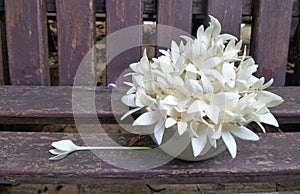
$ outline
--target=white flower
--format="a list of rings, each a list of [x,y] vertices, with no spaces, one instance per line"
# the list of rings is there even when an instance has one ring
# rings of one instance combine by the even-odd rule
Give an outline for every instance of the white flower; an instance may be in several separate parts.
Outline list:
[[[152,148],[150,147],[142,147],[144,146],[136,147],[138,146],[133,147],[129,146],[130,147],[122,146],[108,146],[94,147],[78,146],[74,144],[71,140],[59,140],[61,141],[52,142],[51,146],[52,146],[56,149],[52,149],[48,151],[55,156],[49,158],[49,160],[59,160],[64,158],[70,154],[71,153],[76,151],[89,150],[109,150],[107,149],[114,150],[148,150]]]
[[[283,102],[282,97],[264,90],[272,84],[272,79],[266,83],[264,78],[258,78],[253,75],[257,70],[258,66],[252,57],[246,55],[246,47],[242,56],[238,56],[242,46],[242,41],[237,42],[237,38],[229,34],[221,34],[221,25],[217,19],[210,16],[211,21],[210,26],[206,29],[202,26],[198,27],[197,35],[195,39],[182,35],[183,41],[178,44],[172,41],[170,50],[159,50],[164,55],[149,61],[145,51],[140,61],[130,65],[132,72],[125,76],[132,76],[132,83],[124,83],[131,87],[121,101],[132,109],[123,115],[122,119],[139,110],[146,110],[134,121],[133,125],[154,125],[154,136],[160,145],[165,128],[174,127],[180,136],[187,132],[191,139],[194,157],[205,153],[209,147],[217,147],[216,141],[222,139],[226,145],[232,157],[236,157],[237,148],[234,137],[255,141],[259,139],[257,135],[245,126],[251,122],[257,122],[265,133],[262,123],[278,126],[277,121],[268,109]]]

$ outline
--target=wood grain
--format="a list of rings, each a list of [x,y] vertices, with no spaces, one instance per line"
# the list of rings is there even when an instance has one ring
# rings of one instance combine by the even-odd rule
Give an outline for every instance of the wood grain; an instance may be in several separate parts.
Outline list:
[[[285,83],[287,60],[288,51],[289,47],[289,41],[290,29],[292,10],[293,0],[255,0],[254,7],[253,23],[252,27],[251,44],[251,54],[259,65],[257,76],[261,77],[264,76],[268,80],[274,77],[274,85],[284,85]]]
[[[142,1],[138,0],[106,0],[106,21],[107,27],[106,47],[107,71],[107,83],[114,83],[119,77],[124,70],[128,69],[129,65],[134,62],[138,62],[141,57],[142,33],[142,23],[143,19],[142,6],[143,6]]]
[[[6,30],[5,19],[5,15],[1,13],[0,14],[0,85],[7,84],[9,83],[9,79],[8,62],[7,50]]]
[[[95,104],[96,108],[96,112],[95,114],[103,120],[113,118],[114,116],[118,118],[125,113],[128,109],[120,100],[127,90],[120,88],[114,90],[103,87],[92,88],[94,87],[80,87],[74,88],[66,86],[53,87],[37,86],[20,86],[16,87],[12,86],[0,86],[0,123],[4,124],[7,123],[74,123],[72,104],[72,92],[75,92],[80,95],[84,95],[83,100],[77,102],[75,99],[73,106],[82,104],[83,109],[78,111],[82,117],[86,118],[88,123],[88,118],[94,115],[93,109],[85,109],[85,104],[87,108],[89,100]],[[281,124],[294,123],[300,123],[300,98],[299,100],[300,87],[275,87],[268,90],[281,96],[285,101],[280,105],[270,109]]]
[[[79,66],[82,65],[81,67],[84,68],[85,73],[79,73],[77,79],[81,79],[85,76],[90,76],[92,82],[95,78],[95,74],[96,68],[93,62],[92,54],[88,52],[93,48],[95,41],[95,16],[93,0],[82,1],[82,0],[66,0],[62,1],[56,1],[57,11],[58,44],[59,78],[59,85],[73,85],[74,80]],[[83,81],[82,85],[88,85],[90,84]],[[82,61],[86,55],[85,62]]]
[[[242,1],[240,0],[209,0],[211,1],[208,1],[207,13],[217,18],[220,22],[222,26],[222,33],[227,33],[235,35],[236,37],[240,37],[240,25],[242,21]]]
[[[122,169],[104,162],[90,151],[85,151],[74,153],[62,160],[58,161],[49,161],[48,158],[52,156],[48,152],[51,142],[63,139],[70,139],[79,145],[85,145],[78,134],[48,133],[24,133],[2,132],[0,134],[1,157],[0,160],[0,182],[29,183],[84,184],[94,185],[109,184],[141,184],[145,183],[152,184],[173,184],[178,183],[182,184],[205,183],[236,183],[259,182],[286,182],[299,181],[300,177],[300,152],[299,148],[300,138],[300,133],[283,133],[261,134],[259,141],[255,142],[238,140],[238,154],[236,158],[232,159],[227,151],[212,159],[200,162],[187,162],[179,160],[174,160],[166,164],[153,169],[135,170],[130,170]],[[128,161],[132,160],[136,160],[130,152],[127,156],[120,152],[112,151],[102,151],[107,156],[111,156],[113,160],[123,159],[127,157]],[[112,135],[109,137],[124,146],[132,135]],[[108,138],[100,134],[85,134],[86,140],[97,138],[97,142],[98,146]],[[139,143],[139,145],[153,145],[152,139],[146,138]],[[155,155],[153,155],[153,160],[158,160]]]
[[[173,40],[178,43],[181,40],[179,36],[183,35],[187,35],[191,34],[192,24],[192,0],[158,0],[158,6],[157,21],[159,25],[157,27],[157,49],[162,49],[170,48],[172,39]]]
[[[193,6],[192,13],[195,15],[202,15],[206,14],[207,0],[193,0]],[[143,0],[144,4],[144,9],[143,13],[152,15],[156,13],[156,1],[154,0]],[[252,0],[243,0],[243,15],[248,16],[252,14]],[[95,4],[95,8],[97,13],[105,13],[105,0],[94,0]],[[296,17],[300,17],[299,2],[298,0],[293,0],[293,16]],[[56,12],[55,0],[46,0],[47,4],[47,8],[48,12]],[[4,11],[4,0],[0,0],[0,11]]]
[[[49,79],[48,57],[47,30],[46,4],[43,0],[6,0],[5,3],[6,19],[7,41],[9,63],[10,81],[11,85],[49,85]]]

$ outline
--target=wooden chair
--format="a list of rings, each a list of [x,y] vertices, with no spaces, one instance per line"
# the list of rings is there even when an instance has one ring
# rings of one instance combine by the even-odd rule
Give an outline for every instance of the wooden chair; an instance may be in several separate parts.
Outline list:
[[[54,2],[53,0],[4,0],[5,6],[4,15],[6,19],[6,26],[1,25],[1,47],[0,80],[5,84],[0,86],[0,124],[30,124],[75,123],[72,108],[72,87],[77,69],[86,53],[94,46],[95,26],[95,10],[103,10],[104,1],[96,0],[62,0]],[[231,159],[229,154],[225,153],[211,160],[193,163],[176,160],[153,169],[137,170],[128,170],[119,168],[103,162],[91,152],[74,153],[61,161],[48,161],[51,142],[67,138],[71,139],[79,145],[84,145],[79,134],[35,132],[24,132],[2,131],[0,135],[0,183],[49,183],[72,184],[135,184],[166,183],[170,184],[179,183],[209,183],[213,182],[224,183],[300,181],[300,154],[299,150],[300,138],[300,133],[274,133],[260,134],[261,138],[259,142],[238,141],[239,153],[236,159]],[[264,76],[267,80],[275,77],[275,86],[269,90],[282,96],[286,100],[283,104],[271,110],[282,126],[286,124],[294,124],[295,128],[300,122],[300,102],[299,97],[300,87],[285,87],[285,80],[290,24],[293,12],[293,0],[257,0],[253,1],[227,0],[211,0],[207,1],[199,0],[158,0],[157,5],[157,23],[172,26],[191,33],[193,17],[210,14],[216,16],[222,24],[224,32],[239,36],[242,17],[247,7],[252,6],[252,19],[251,54],[260,66],[257,75]],[[107,35],[129,26],[143,24],[143,0],[107,0],[105,10]],[[59,86],[49,86],[47,19],[47,10],[56,10],[58,37]],[[107,83],[114,82],[121,73],[130,63],[138,60],[141,56],[141,47],[128,50],[117,57],[107,66]],[[110,103],[111,99],[111,88],[98,86],[96,90],[96,105],[97,115],[101,121],[111,122],[113,115]],[[111,137],[125,146],[132,135],[116,134]],[[137,33],[136,40],[142,44],[142,28]],[[153,144],[150,139],[146,139],[139,144]],[[90,112],[83,112],[81,116],[89,119]],[[158,29],[158,40],[163,36]],[[8,63],[5,58],[6,52],[7,47]],[[6,31],[7,43],[3,38]],[[122,128],[115,123],[115,129]]]

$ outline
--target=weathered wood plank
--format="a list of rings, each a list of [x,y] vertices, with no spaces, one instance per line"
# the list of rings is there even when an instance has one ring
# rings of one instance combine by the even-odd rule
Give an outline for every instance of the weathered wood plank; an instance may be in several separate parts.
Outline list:
[[[274,85],[285,85],[285,79],[289,41],[292,8],[293,0],[254,0],[254,11],[252,31],[251,40],[251,54],[259,65],[257,76],[263,76],[267,79],[274,78]]]
[[[196,15],[202,15],[206,14],[207,0],[193,0],[193,11],[192,13]],[[143,0],[144,2],[144,12],[142,13],[149,14],[155,14],[156,12],[156,1],[154,0]],[[243,0],[243,15],[251,15],[252,13],[252,0]],[[95,4],[96,12],[99,13],[105,13],[105,0],[94,0]],[[296,17],[300,17],[299,2],[298,0],[293,0],[293,16]],[[47,4],[47,10],[50,12],[54,12],[56,11],[55,4],[55,0],[46,0]],[[0,0],[0,11],[4,11],[4,5],[3,1],[5,0]]]
[[[270,108],[271,111],[275,116],[281,124],[285,124],[300,123],[300,100],[299,96],[300,92],[300,87],[295,86],[297,87],[273,87],[268,89],[268,91],[270,91],[281,96],[284,100],[284,102],[280,105],[276,107]]]
[[[4,14],[1,14],[0,12],[0,85],[7,84],[9,83],[9,79],[8,62],[7,52],[6,35],[5,18]]]
[[[55,87],[42,87],[20,86],[16,87],[8,86],[0,86],[0,123],[4,124],[7,123],[73,123],[72,96],[72,87],[63,86]],[[96,114],[103,119],[107,119],[114,116],[119,117],[127,110],[125,105],[121,106],[120,98],[126,91],[121,89],[114,92],[112,96],[111,95],[112,90],[104,87],[90,88],[82,88],[78,87],[78,94],[85,94],[89,97],[95,95]],[[300,123],[300,98],[299,100],[300,87],[278,87],[274,88],[270,88],[269,90],[281,96],[285,101],[284,103],[271,109],[275,116],[281,124],[292,123]],[[82,117],[88,118],[93,114],[92,110],[84,110],[82,113]],[[111,102],[113,101],[114,105],[114,112],[112,112]]]
[[[240,37],[240,25],[242,21],[242,1],[240,0],[211,0],[209,1],[208,2],[207,13],[217,18],[220,22],[222,26],[222,33],[227,33],[235,35],[236,37]]]
[[[106,43],[107,70],[107,83],[115,82],[124,70],[128,68],[130,63],[137,62],[141,57],[142,33],[142,26],[136,26],[138,25],[142,25],[143,18],[142,7],[143,5],[141,0],[106,0],[106,24],[107,32]],[[129,29],[125,30],[125,28],[130,27]]]
[[[0,120],[7,121],[10,123],[18,122],[13,118],[20,118],[19,121],[23,119],[26,124],[26,118],[27,116],[30,122],[36,123],[31,119],[36,118],[41,119],[41,122],[52,122],[57,123],[66,122],[70,122],[74,116],[73,117],[72,102],[72,92],[73,88],[65,86],[53,87],[21,87],[1,86],[0,100],[2,105],[1,106],[1,116],[6,118],[0,118]],[[90,96],[97,92],[97,109],[97,114],[101,117],[111,117],[113,116],[111,107],[110,102],[111,90],[104,88],[100,88],[95,92],[93,89],[95,88],[89,88],[81,89],[79,86],[78,93]],[[84,110],[82,113],[87,117],[91,117],[93,110]]]
[[[7,39],[10,76],[10,82],[14,85],[49,85],[49,80],[48,55],[47,32],[46,3],[42,0],[32,0],[28,1],[24,0],[5,0],[6,21]]]
[[[60,85],[73,85],[74,79],[79,66],[81,62],[87,53],[93,48],[95,40],[95,16],[93,0],[82,1],[82,0],[66,0],[62,1],[56,1],[57,17],[58,39],[59,73],[59,77]],[[91,61],[93,61],[91,57],[90,63],[84,64],[88,70],[91,74],[95,74],[95,65]],[[77,75],[80,76],[86,76],[84,75]]]
[[[193,0],[193,9],[192,13],[196,15],[202,15],[206,14],[207,1],[205,0]],[[144,2],[144,9],[143,13],[148,14],[155,14],[156,12],[156,1],[154,0],[143,0]],[[252,0],[243,0],[243,15],[248,16],[252,14]],[[97,13],[105,13],[105,0],[94,0],[95,4],[95,8]],[[299,5],[299,1],[297,0],[293,0],[293,17],[299,17],[300,15]],[[56,12],[55,0],[46,0],[47,4],[47,11],[50,12]],[[0,11],[4,11],[4,0],[0,0]]]
[[[183,0],[173,0],[171,1],[163,0],[158,2],[158,24],[167,25],[178,28],[185,31],[190,32],[191,30],[192,20],[192,16],[191,12],[192,8],[192,0],[185,1]]]
[[[297,191],[300,191],[300,181],[294,181],[296,182],[291,182],[249,183],[228,183],[220,184],[216,183],[198,184],[154,184],[148,185],[144,184],[132,185],[118,185],[114,184],[110,185],[97,185],[99,186],[91,185],[74,185],[70,184],[66,185],[54,184],[31,184],[9,185],[2,187],[4,193],[24,193],[25,190],[28,193],[35,193],[38,191],[45,191],[45,189],[47,193],[57,193],[58,187],[60,190],[58,192],[63,194],[67,193],[80,193],[84,194],[97,193],[102,193],[117,194],[122,193],[141,194],[139,193],[147,194],[151,194],[159,191],[160,194],[199,194],[199,192],[206,193],[213,193],[217,194],[230,193],[261,193],[284,194],[291,194],[291,190],[292,191],[297,194]],[[2,191],[0,186],[0,192]]]
[[[180,40],[179,36],[184,34],[187,35],[191,33],[192,25],[192,0],[158,0],[157,20],[158,24],[157,29],[157,45],[158,49],[163,48],[169,48],[172,40],[175,40],[178,44]]]
[[[297,29],[295,33],[294,44],[295,45],[294,49],[295,53],[291,53],[295,55],[292,56],[295,57],[295,69],[296,83],[297,83],[299,87],[300,85],[300,19],[298,19],[298,25]]]
[[[23,133],[1,132],[0,139],[1,154],[0,163],[0,178],[2,182],[28,183],[83,184],[95,185],[108,184],[139,184],[143,183],[152,184],[170,184],[178,183],[182,184],[191,183],[233,183],[299,181],[300,177],[300,152],[299,148],[300,140],[300,133],[282,133],[260,134],[261,140],[256,142],[237,140],[239,150],[236,159],[232,159],[227,151],[210,160],[199,162],[186,162],[178,160],[174,160],[166,164],[153,169],[137,170],[129,170],[116,167],[104,162],[94,154],[88,151],[74,153],[60,161],[49,161],[48,159],[51,155],[46,152],[51,148],[50,146],[51,142],[63,139],[72,139],[77,145],[85,145],[78,134],[38,133]],[[120,160],[120,157],[126,157],[128,161],[135,160],[133,153],[129,153],[125,155],[117,151],[104,151],[100,153],[113,157],[112,160]],[[94,145],[99,145],[109,139],[102,134],[85,134],[86,141],[97,139]],[[122,145],[127,145],[132,135],[112,135],[109,137]],[[150,139],[146,138],[136,145],[154,145]],[[163,158],[157,158],[153,154],[153,160],[163,159],[164,155],[159,156]]]

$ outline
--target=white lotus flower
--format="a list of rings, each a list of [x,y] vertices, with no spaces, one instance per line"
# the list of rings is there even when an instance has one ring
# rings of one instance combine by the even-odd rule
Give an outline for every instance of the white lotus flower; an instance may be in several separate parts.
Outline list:
[[[198,27],[197,35],[195,39],[182,35],[183,41],[178,44],[172,40],[170,50],[159,50],[163,55],[150,61],[145,51],[140,61],[130,65],[132,72],[125,76],[132,76],[132,83],[124,83],[131,87],[121,101],[132,109],[123,115],[122,119],[141,109],[146,110],[134,121],[133,125],[154,125],[153,133],[158,143],[161,143],[165,128],[173,127],[181,135],[188,133],[191,139],[194,156],[204,154],[209,146],[216,147],[216,141],[221,138],[226,145],[232,157],[236,157],[237,151],[235,137],[247,140],[257,141],[259,137],[245,126],[251,122],[257,122],[265,133],[262,123],[278,126],[278,122],[267,108],[275,106],[283,102],[282,97],[264,90],[272,84],[273,79],[266,83],[264,78],[258,78],[253,75],[257,70],[258,66],[252,57],[246,55],[246,47],[242,56],[238,56],[242,46],[242,41],[237,42],[237,38],[229,34],[221,34],[221,25],[217,19],[210,15],[211,25],[206,29],[202,26]]]

